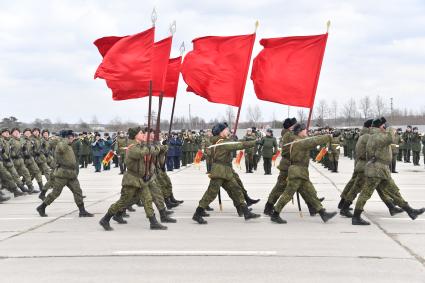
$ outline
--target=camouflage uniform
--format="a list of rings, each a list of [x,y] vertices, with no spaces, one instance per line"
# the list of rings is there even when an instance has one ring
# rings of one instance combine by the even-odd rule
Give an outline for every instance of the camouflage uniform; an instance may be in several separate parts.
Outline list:
[[[40,170],[37,164],[34,159],[35,153],[34,149],[35,145],[34,141],[30,138],[25,137],[23,143],[22,148],[24,160],[25,165],[30,173],[31,176],[31,180],[35,178],[41,190],[43,188],[42,179],[42,175]]]
[[[13,181],[16,185],[18,187],[23,191],[25,192],[26,190],[22,181],[19,175],[14,166],[10,151],[10,138],[0,137],[0,146],[1,150],[0,159],[2,159],[3,164],[11,176],[13,180]]]
[[[126,137],[122,137],[118,136],[116,140],[115,147],[115,151],[117,152],[120,171],[122,174],[126,171],[125,158],[126,148],[129,144],[128,138]]]
[[[32,179],[30,173],[25,165],[23,158],[22,148],[22,144],[18,138],[12,137],[10,140],[10,155],[13,161],[13,164],[18,174],[23,177],[23,181],[27,186],[29,190],[33,190],[34,188],[33,189]]]
[[[256,146],[255,144],[253,147],[247,148],[244,151],[245,161],[246,173],[253,173],[254,163],[254,157]],[[256,139],[255,135],[251,134],[247,135],[244,136],[243,141],[251,141],[256,140]]]
[[[41,174],[45,176],[45,177],[48,183],[50,179],[50,177],[51,171],[47,163],[47,159],[45,155],[45,149],[43,148],[43,144],[45,147],[45,143],[42,142],[42,138],[33,136],[32,139],[34,145],[33,150],[34,155],[34,159],[39,169]]]

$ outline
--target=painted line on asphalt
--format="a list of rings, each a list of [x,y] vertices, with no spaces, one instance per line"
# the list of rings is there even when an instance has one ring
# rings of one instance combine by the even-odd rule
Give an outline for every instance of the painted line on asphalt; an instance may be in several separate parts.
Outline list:
[[[42,217],[44,218],[38,217],[12,217],[8,218],[0,218],[0,221],[13,220],[42,220],[55,219],[58,217]],[[69,220],[76,219],[73,217],[63,217],[59,219],[57,220]]]
[[[144,256],[272,256],[277,255],[277,251],[206,251],[188,250],[184,251],[158,250],[149,251],[137,250],[131,251],[114,251],[113,254],[118,255]]]
[[[391,220],[406,221],[425,221],[425,219],[417,219],[413,220],[410,218],[380,218],[378,219],[385,220]]]

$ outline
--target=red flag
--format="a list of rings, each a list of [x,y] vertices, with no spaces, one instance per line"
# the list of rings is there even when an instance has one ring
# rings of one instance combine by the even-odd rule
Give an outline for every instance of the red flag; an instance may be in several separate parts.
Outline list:
[[[255,34],[232,36],[210,36],[199,38],[193,40],[193,50],[186,55],[182,65],[182,71],[183,78],[188,86],[187,91],[193,92],[211,102],[220,103],[239,107],[241,105],[255,37]]]
[[[328,34],[322,34],[324,35],[287,37],[266,39],[262,39],[260,43],[264,48],[254,59],[251,76],[256,94],[259,99],[288,105],[312,108],[313,105]]]
[[[121,37],[115,36],[107,36],[109,37],[104,37],[100,38],[95,41],[94,40],[94,44],[98,49],[98,50],[102,57],[105,57],[106,54],[115,43],[126,36]]]
[[[99,52],[104,53],[104,57],[95,74],[95,78],[99,77],[108,80],[114,80],[123,81],[127,80],[136,81],[148,81],[152,79],[152,73],[151,69],[154,37],[154,28],[151,28],[143,32],[130,36],[124,37],[116,41],[114,44],[107,42],[113,46],[108,49],[99,49]]]
[[[181,63],[182,57],[180,56],[178,57],[169,59],[169,61],[167,69],[166,80],[164,90],[164,97],[169,97],[173,98],[176,96],[177,92],[180,73]]]

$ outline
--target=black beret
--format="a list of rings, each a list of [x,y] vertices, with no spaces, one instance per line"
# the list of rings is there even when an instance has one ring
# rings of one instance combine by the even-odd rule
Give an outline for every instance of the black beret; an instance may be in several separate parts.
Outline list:
[[[1,131],[1,133],[8,132],[10,133],[9,129],[7,128],[2,128]]]
[[[140,127],[135,127],[133,128],[129,128],[128,131],[128,135],[129,139],[134,139],[137,134],[141,131],[142,131],[142,128]]]
[[[364,127],[366,128],[370,128],[372,125],[373,119],[369,119],[364,122]]]
[[[302,131],[306,129],[306,125],[303,123],[299,123],[295,124],[295,125],[293,129],[294,134],[297,135]]]
[[[223,123],[219,123],[215,125],[212,130],[212,134],[215,136],[218,136],[223,130],[227,128],[227,124]]]
[[[297,122],[297,121],[295,117],[293,118],[289,118],[285,119],[283,123],[283,127],[284,129],[288,129],[292,126],[296,124]]]
[[[374,127],[378,128],[385,124],[386,123],[386,119],[383,117],[373,120],[372,125],[372,127]]]

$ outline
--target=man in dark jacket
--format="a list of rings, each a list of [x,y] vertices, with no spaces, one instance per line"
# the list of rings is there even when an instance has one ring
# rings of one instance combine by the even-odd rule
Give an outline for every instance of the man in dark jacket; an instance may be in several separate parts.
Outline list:
[[[272,129],[267,129],[266,132],[266,136],[262,138],[262,139],[260,143],[259,152],[261,152],[263,159],[263,165],[265,173],[265,175],[271,175],[272,162],[272,158],[276,153],[278,148],[276,139],[273,135],[273,133]]]

